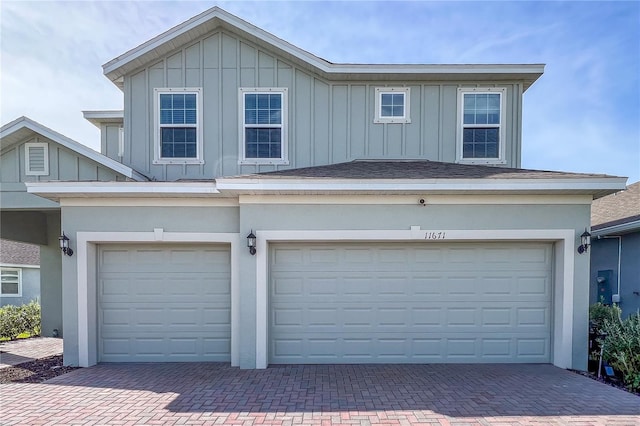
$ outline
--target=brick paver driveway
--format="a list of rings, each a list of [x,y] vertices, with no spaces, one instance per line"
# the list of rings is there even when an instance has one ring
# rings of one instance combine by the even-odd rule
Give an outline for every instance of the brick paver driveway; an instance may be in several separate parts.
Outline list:
[[[0,421],[3,425],[126,424],[244,424],[394,424],[519,425],[523,424],[620,425],[640,425],[640,398],[633,395],[570,372],[547,365],[477,365],[277,366],[264,370],[240,370],[224,364],[204,363],[198,364],[107,364],[75,371],[41,384],[1,384]]]

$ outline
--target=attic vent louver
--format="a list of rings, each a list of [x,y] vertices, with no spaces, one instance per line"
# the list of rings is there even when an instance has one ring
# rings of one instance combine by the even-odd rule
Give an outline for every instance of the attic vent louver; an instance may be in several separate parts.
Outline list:
[[[25,143],[25,159],[26,175],[33,175],[37,176],[49,174],[48,143]]]

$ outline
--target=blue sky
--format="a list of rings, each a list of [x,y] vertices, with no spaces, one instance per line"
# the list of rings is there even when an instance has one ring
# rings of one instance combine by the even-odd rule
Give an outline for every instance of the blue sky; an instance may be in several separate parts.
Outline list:
[[[525,93],[523,120],[523,166],[527,168],[609,174],[629,177],[629,182],[640,181],[640,1],[499,2],[365,1],[320,2],[304,1],[221,2],[209,1],[184,2],[168,1],[36,2],[6,0],[0,3],[0,120],[3,124],[24,115],[97,150],[99,146],[99,130],[82,118],[81,110],[122,109],[122,92],[102,75],[102,64],[212,6],[217,5],[259,27],[322,58],[339,63],[546,63],[546,73]]]

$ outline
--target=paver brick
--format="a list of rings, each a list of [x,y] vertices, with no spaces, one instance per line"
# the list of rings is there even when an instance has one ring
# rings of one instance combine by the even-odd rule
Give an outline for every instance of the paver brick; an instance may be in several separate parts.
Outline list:
[[[266,370],[240,370],[225,364],[207,363],[175,364],[106,364],[74,371],[41,384],[1,384],[0,416],[2,424],[82,425],[89,424],[129,425],[133,424],[192,425],[219,424],[252,425],[374,425],[527,425],[615,425],[640,425],[640,398],[573,373],[548,365],[310,365],[274,366]]]

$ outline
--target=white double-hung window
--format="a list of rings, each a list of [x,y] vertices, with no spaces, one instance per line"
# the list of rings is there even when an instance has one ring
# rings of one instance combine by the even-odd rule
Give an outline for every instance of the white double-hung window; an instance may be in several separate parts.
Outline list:
[[[503,164],[505,161],[505,149],[503,116],[505,92],[505,88],[458,88],[458,162]]]
[[[202,97],[200,88],[155,88],[154,93],[155,137],[154,158],[154,163],[158,164],[185,163],[194,163],[199,164],[203,163],[202,158]]]
[[[239,112],[240,120],[240,149],[241,155],[240,164],[288,164],[287,127],[288,107],[288,88],[240,88]]]
[[[410,123],[410,89],[407,87],[380,87],[375,89],[375,114],[374,123]]]
[[[3,297],[21,297],[22,293],[22,270],[19,268],[4,268],[0,268],[0,295]]]

